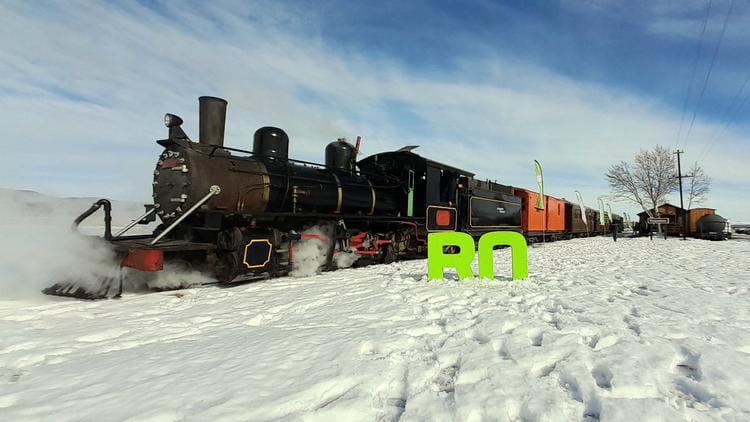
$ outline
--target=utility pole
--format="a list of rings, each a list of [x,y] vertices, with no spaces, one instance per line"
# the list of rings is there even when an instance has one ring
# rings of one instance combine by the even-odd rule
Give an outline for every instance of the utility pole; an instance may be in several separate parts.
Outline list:
[[[677,155],[678,174],[680,197],[680,205],[681,211],[683,215],[682,234],[682,240],[686,240],[687,226],[687,216],[684,209],[682,180],[683,178],[692,177],[691,175],[681,175],[681,165],[680,154],[685,152],[678,149],[673,153]]]

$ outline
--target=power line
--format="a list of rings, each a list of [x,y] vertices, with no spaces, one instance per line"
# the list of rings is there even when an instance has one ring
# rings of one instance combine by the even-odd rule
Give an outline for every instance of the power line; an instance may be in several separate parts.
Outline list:
[[[719,134],[715,137],[711,139],[713,140],[706,146],[704,151],[701,155],[701,159],[708,155],[716,141],[720,140],[726,131],[736,120],[741,114],[745,106],[750,100],[750,92],[748,94],[735,110],[733,117],[729,119],[723,127],[717,132]]]
[[[709,0],[702,28],[700,35],[698,48],[695,57],[687,94],[684,103],[676,143],[675,145],[678,146],[680,141],[688,103],[692,93],[692,89],[699,61],[701,50],[702,52],[703,43],[709,17],[713,0]]]
[[[730,6],[726,15],[720,35],[714,51],[710,65],[700,94],[685,138],[685,144],[686,146],[691,132],[704,95],[719,51],[721,47],[726,30],[729,18],[733,9],[736,0],[731,0]]]
[[[738,115],[744,104],[748,99],[747,97],[743,100],[741,99],[746,87],[750,81],[750,73],[749,73],[730,103],[725,112],[720,120],[719,127],[708,140],[702,150],[702,153],[698,156],[702,156],[712,143],[719,139],[721,134],[727,129]]]

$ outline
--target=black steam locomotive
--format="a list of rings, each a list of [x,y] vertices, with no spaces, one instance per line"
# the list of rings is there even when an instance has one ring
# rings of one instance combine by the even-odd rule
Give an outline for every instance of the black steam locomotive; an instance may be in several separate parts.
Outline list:
[[[108,201],[100,200],[76,220],[76,225],[102,206],[105,210],[105,237],[121,255],[121,265],[144,271],[160,271],[166,262],[176,261],[197,269],[212,271],[219,282],[228,283],[260,277],[277,276],[289,273],[293,266],[295,246],[306,239],[316,239],[327,246],[326,266],[334,269],[337,253],[358,255],[360,263],[385,262],[425,255],[428,232],[460,230],[477,237],[491,230],[521,230],[521,199],[513,195],[512,187],[474,179],[473,173],[431,160],[414,153],[411,146],[357,160],[360,139],[353,145],[343,139],[332,142],[325,148],[325,165],[288,158],[289,139],[283,129],[265,126],[255,131],[252,151],[223,146],[227,101],[213,97],[199,97],[199,140],[193,142],[181,128],[182,119],[169,113],[164,117],[169,137],[156,142],[165,148],[159,157],[153,177],[153,204],[147,205],[146,213],[116,234],[111,233]],[[107,285],[95,293],[67,283],[48,289],[47,293],[92,298],[107,296],[111,287]],[[162,222],[150,236],[125,236],[125,232],[136,224],[153,221],[157,216]]]

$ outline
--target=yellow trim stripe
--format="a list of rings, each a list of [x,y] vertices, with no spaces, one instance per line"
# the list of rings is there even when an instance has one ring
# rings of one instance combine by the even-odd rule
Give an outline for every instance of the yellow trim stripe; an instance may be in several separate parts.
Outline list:
[[[270,262],[272,250],[273,250],[271,242],[267,239],[253,239],[245,246],[243,258],[243,262],[246,266],[246,267],[250,269],[255,268],[261,268],[265,266]],[[262,264],[250,265],[247,261],[247,257],[248,251],[252,244],[257,242],[260,243],[264,243],[268,244],[268,255],[266,259]]]

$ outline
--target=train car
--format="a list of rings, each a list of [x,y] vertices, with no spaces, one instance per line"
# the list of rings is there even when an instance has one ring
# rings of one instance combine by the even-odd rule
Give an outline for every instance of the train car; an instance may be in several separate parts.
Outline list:
[[[565,232],[571,237],[582,237],[590,235],[590,230],[589,225],[592,223],[587,212],[587,222],[584,224],[583,217],[580,205],[574,204],[569,202],[565,202]]]
[[[513,195],[521,199],[521,225],[523,233],[527,235],[534,235],[538,233],[540,236],[544,229],[544,211],[536,206],[539,197],[538,193],[517,187],[513,189]]]
[[[412,152],[413,147],[405,147],[398,151],[379,153],[362,160],[356,165],[365,172],[384,172],[397,175],[408,182],[406,200],[401,202],[401,207],[398,211],[399,216],[411,217],[423,221],[425,233],[457,230],[466,232],[477,238],[486,232],[498,230],[521,231],[521,200],[512,194],[512,188],[498,183],[480,181],[473,178],[473,173],[427,159]]]
[[[529,238],[541,238],[545,230],[545,211],[537,207],[539,194],[530,190],[514,187],[513,194],[521,200],[521,228],[523,233]]]
[[[554,240],[562,238],[566,235],[565,228],[566,214],[565,201],[560,199],[549,196],[545,196],[546,228],[546,235],[551,237]]]
[[[604,228],[600,220],[600,212],[592,208],[587,208],[587,218],[589,218],[590,234],[604,234]]]
[[[459,190],[462,205],[461,212],[465,217],[461,219],[461,230],[470,234],[477,238],[488,231],[504,230],[521,231],[522,221],[522,203],[521,199],[513,195],[511,187],[491,182],[484,182],[476,180],[468,180],[468,189]]]
[[[688,223],[689,233],[698,233],[697,224],[700,219],[706,215],[716,215],[715,209],[709,208],[699,207],[701,208],[693,208],[688,211]]]
[[[540,209],[536,207],[539,196],[537,192],[521,188],[513,187],[513,194],[520,198],[522,206],[521,211],[521,217],[522,221],[521,225],[522,231],[527,238],[533,241],[546,239],[553,240],[566,237],[565,222],[565,201],[545,195],[544,200],[544,208]]]
[[[727,220],[716,214],[715,209],[709,208],[696,208],[689,210],[688,215],[689,229],[688,234],[693,237],[711,240],[722,240],[731,237],[731,231],[729,229]]]

